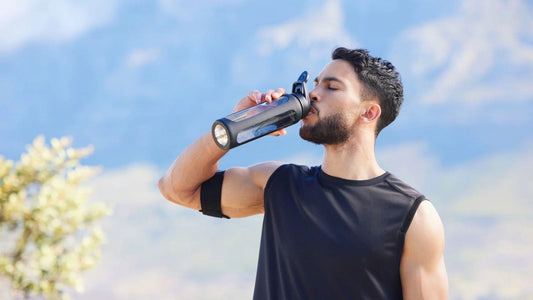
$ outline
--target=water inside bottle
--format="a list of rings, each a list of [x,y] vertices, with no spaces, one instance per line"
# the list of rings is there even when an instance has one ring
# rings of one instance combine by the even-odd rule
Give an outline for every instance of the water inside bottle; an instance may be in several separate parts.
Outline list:
[[[238,122],[243,120],[257,115],[264,111],[288,102],[289,98],[287,97],[283,97],[270,103],[266,102],[262,103],[232,114],[226,117],[228,119],[234,122]]]
[[[298,120],[296,112],[292,110],[286,112],[275,117],[275,118],[254,126],[248,129],[242,131],[237,134],[237,143],[241,144],[250,140],[273,132],[298,122]]]

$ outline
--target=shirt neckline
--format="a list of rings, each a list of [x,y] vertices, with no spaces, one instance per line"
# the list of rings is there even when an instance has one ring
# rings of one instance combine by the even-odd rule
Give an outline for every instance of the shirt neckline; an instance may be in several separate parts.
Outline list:
[[[376,184],[381,182],[385,180],[390,174],[387,170],[383,174],[373,178],[364,180],[354,180],[337,177],[328,174],[323,171],[321,166],[318,167],[319,171],[318,174],[319,178],[327,182],[338,184],[357,186],[367,186]]]

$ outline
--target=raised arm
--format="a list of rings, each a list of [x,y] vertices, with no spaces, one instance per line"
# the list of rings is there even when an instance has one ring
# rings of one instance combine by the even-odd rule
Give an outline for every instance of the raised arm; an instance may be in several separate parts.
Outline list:
[[[210,133],[206,133],[183,151],[160,180],[158,186],[164,197],[173,202],[183,206],[197,210],[201,210],[200,197],[201,185],[218,171],[219,160],[228,152],[217,147]],[[264,212],[263,199],[263,191],[269,177],[280,164],[276,162],[268,162],[245,168],[233,168],[226,170],[222,186],[221,206],[223,214],[230,217],[243,217]],[[233,111],[239,111],[263,101],[269,102],[279,98],[285,93],[283,89],[269,91],[263,94],[257,91],[251,92],[237,104]],[[285,135],[285,130],[274,133],[274,135]]]
[[[437,212],[429,201],[423,201],[420,205],[406,234],[404,248],[400,268],[400,273],[402,282],[404,299],[408,300],[437,299],[435,300],[447,299],[448,293],[448,286],[447,277],[443,254],[444,246],[444,232],[442,223]]]

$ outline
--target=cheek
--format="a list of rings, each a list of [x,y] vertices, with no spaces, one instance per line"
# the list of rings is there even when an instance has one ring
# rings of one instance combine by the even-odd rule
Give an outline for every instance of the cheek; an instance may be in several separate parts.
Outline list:
[[[355,106],[351,106],[349,107],[345,107],[343,111],[342,112],[344,116],[346,121],[351,125],[356,123],[359,119],[362,113],[362,111],[360,108],[360,107]]]

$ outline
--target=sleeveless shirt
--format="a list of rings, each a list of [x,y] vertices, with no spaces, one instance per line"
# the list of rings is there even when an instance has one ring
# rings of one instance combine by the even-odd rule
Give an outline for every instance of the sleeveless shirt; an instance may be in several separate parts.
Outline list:
[[[347,180],[328,175],[319,167],[307,167],[288,164],[281,166],[270,177],[265,188],[264,203],[265,210],[254,294],[254,300],[317,299],[402,299],[402,289],[399,270],[405,235],[416,210],[424,196],[389,173],[367,180]]]

